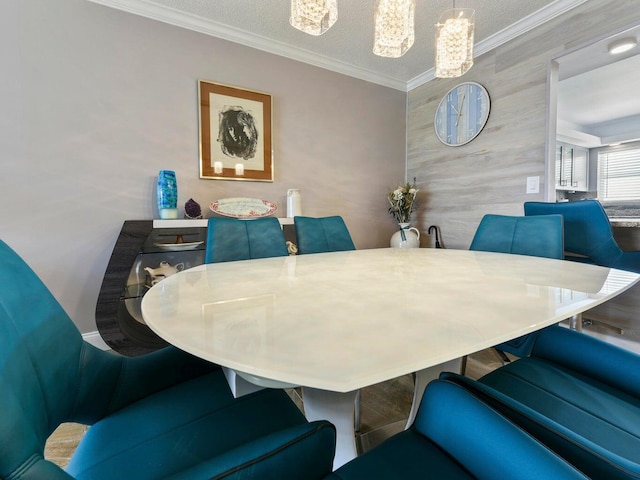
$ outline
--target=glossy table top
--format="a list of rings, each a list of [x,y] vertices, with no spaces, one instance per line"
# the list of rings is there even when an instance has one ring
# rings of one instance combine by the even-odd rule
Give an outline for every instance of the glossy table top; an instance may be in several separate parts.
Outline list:
[[[578,263],[524,256],[470,251],[422,249],[378,249],[305,255],[202,265],[173,275],[151,288],[142,301],[143,318],[150,328],[167,341],[188,352],[237,371],[281,382],[338,392],[347,392],[429,367],[478,351],[560,321],[603,302],[626,289],[638,280],[638,274]]]

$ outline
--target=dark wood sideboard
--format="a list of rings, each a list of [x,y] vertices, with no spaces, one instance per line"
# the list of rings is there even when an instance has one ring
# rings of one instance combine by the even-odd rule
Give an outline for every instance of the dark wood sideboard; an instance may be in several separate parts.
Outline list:
[[[108,263],[96,304],[96,322],[99,333],[108,346],[119,353],[128,356],[135,356],[151,352],[168,344],[145,325],[140,312],[140,303],[145,293],[151,286],[151,276],[145,271],[145,267],[156,268],[164,261],[172,265],[182,264],[184,269],[190,268],[204,263],[206,244],[206,231],[207,220],[128,220],[124,222]],[[286,240],[295,241],[295,232],[292,219],[279,219],[283,225]],[[178,236],[185,242],[203,242],[193,248],[186,249],[166,247],[167,243],[177,242]]]

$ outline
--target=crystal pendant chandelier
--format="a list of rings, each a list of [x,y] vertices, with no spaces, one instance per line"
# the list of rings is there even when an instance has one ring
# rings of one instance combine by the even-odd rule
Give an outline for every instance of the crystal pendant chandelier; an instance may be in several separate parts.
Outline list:
[[[435,77],[442,78],[448,78],[459,77],[468,71],[473,64],[474,17],[474,9],[458,9],[454,8],[445,12],[436,26],[436,44]]]
[[[397,58],[403,55],[410,49],[414,42],[414,22],[415,0],[377,0],[375,12],[374,25],[374,45],[373,50],[374,54],[385,57]]]
[[[291,9],[290,24],[294,27],[306,33],[313,35],[321,35],[327,31],[337,20],[337,0],[291,0]]]

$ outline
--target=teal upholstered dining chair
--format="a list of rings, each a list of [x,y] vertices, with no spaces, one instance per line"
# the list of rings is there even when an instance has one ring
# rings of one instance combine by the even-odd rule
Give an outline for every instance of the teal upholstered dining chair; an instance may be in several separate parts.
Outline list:
[[[321,217],[317,218],[313,217],[297,216],[294,219],[294,223],[297,241],[298,253],[303,254],[355,250],[355,246],[353,242],[347,227],[342,217],[338,216]]]
[[[580,200],[582,201],[553,203],[547,202],[525,202],[524,207],[525,216],[558,214],[563,216],[564,222],[566,260],[593,262],[598,265],[640,273],[640,251],[623,251],[614,239],[612,229],[608,217],[601,204],[596,200]]]
[[[208,220],[207,241],[205,256],[205,263],[215,263],[220,262],[284,256],[289,255],[283,231],[277,218],[272,217],[246,220],[213,217]]]
[[[210,478],[241,479],[321,478],[331,471],[335,445],[335,429],[325,421],[309,423],[284,391],[267,389],[236,399],[232,397],[221,368],[170,347],[139,357],[127,358],[109,351],[103,351],[85,342],[67,314],[32,270],[12,249],[0,241],[0,420],[0,477],[6,480],[61,479],[111,480],[116,479],[193,479]],[[46,439],[63,422],[75,422],[90,425],[65,471],[43,458]]]
[[[471,243],[470,250],[526,255],[556,259],[563,259],[564,247],[563,219],[561,215],[523,216],[509,216],[488,214],[483,217]],[[512,340],[496,346],[495,348],[500,354],[504,361],[509,361],[503,352],[508,352],[519,357],[528,355],[531,350],[536,334],[532,333]]]
[[[590,478],[608,480],[631,480],[640,478],[640,355],[591,335],[560,326],[552,326],[540,332],[529,357],[522,358],[496,369],[477,380],[446,372],[442,376],[463,386],[531,434],[585,474]]]
[[[470,250],[517,254],[558,259],[563,259],[564,239],[564,231],[562,215],[529,217],[496,215],[488,214],[483,217],[476,231],[470,247]]]
[[[427,386],[415,421],[410,428],[389,438],[376,447],[341,467],[328,476],[327,480],[366,480],[409,479],[486,480],[507,479],[530,480],[548,479],[563,480],[587,478],[550,450],[459,385],[449,381],[435,380]]]

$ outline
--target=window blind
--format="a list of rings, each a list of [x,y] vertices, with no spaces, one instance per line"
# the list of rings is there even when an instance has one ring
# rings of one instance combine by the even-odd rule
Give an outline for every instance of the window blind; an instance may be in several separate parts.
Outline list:
[[[598,152],[598,199],[602,201],[619,201],[640,200],[640,148],[617,151],[605,152]]]

